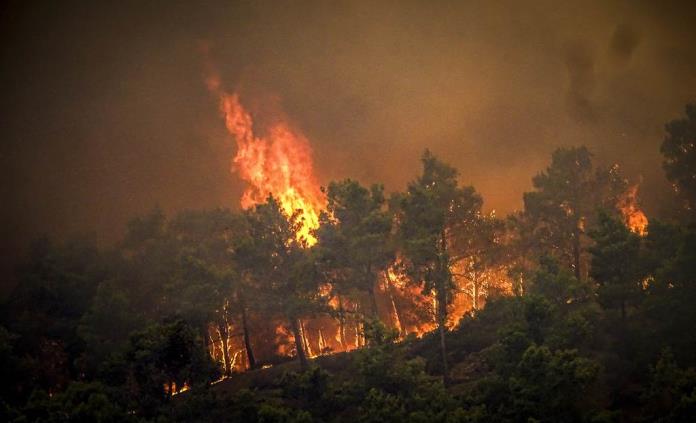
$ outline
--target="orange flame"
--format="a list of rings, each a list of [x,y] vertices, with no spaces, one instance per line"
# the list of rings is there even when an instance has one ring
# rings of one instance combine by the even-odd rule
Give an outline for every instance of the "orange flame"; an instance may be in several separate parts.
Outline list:
[[[629,229],[642,236],[647,234],[648,220],[645,214],[638,206],[638,183],[628,188],[626,192],[618,199],[617,207],[623,216],[624,222]]]
[[[212,72],[206,80],[206,84],[210,92],[218,96],[220,100],[220,111],[224,118],[227,130],[235,138],[237,145],[237,153],[233,160],[233,169],[249,184],[241,199],[242,208],[248,208],[266,201],[269,195],[273,195],[280,203],[286,214],[291,215],[297,211],[302,224],[299,236],[305,239],[310,246],[317,241],[311,232],[319,226],[319,211],[323,208],[324,200],[323,195],[314,175],[313,167],[312,150],[308,140],[303,134],[293,130],[287,122],[281,120],[269,127],[263,137],[254,133],[253,120],[250,114],[241,104],[237,93],[230,94],[222,90],[219,77]]]

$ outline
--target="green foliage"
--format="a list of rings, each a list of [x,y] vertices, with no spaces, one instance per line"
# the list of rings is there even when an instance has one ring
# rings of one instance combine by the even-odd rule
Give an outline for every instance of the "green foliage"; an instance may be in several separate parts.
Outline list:
[[[270,196],[266,203],[258,205],[245,213],[248,227],[245,235],[236,246],[236,255],[240,267],[253,281],[257,298],[257,304],[266,314],[284,319],[293,332],[295,339],[295,350],[302,365],[306,366],[306,357],[300,331],[299,318],[326,310],[326,300],[319,292],[319,274],[305,240],[298,236],[301,225],[298,212],[291,216],[287,216],[282,209],[279,202]]]
[[[159,209],[130,223],[125,240],[112,251],[99,251],[92,242],[82,240],[56,244],[43,240],[36,243],[18,274],[19,286],[2,306],[0,421],[68,421],[429,422],[528,422],[691,421],[696,413],[696,332],[696,226],[652,219],[645,238],[628,230],[612,209],[626,184],[615,167],[597,171],[587,148],[557,149],[548,168],[534,178],[534,191],[525,195],[525,210],[509,220],[509,225],[481,213],[481,198],[472,187],[459,186],[457,171],[425,151],[422,174],[386,207],[382,186],[364,187],[350,179],[327,186],[328,208],[322,215],[314,248],[298,237],[300,212],[288,217],[275,198],[239,214],[223,210],[185,212],[168,219]],[[369,319],[364,307],[354,321],[360,321],[366,345],[357,351],[315,358],[308,367],[289,363],[232,375],[230,344],[242,340],[249,364],[254,365],[252,345],[275,351],[279,323],[293,331],[297,355],[306,364],[300,323],[319,315],[337,316],[327,305],[327,291],[356,303],[377,292],[377,281],[397,256],[411,280],[436,300],[436,321],[441,331],[403,340],[381,321],[375,302]],[[665,157],[682,194],[689,193],[688,124],[680,121],[672,124],[668,139],[679,154]],[[477,306],[482,275],[491,269],[508,269],[515,282],[514,295],[485,298],[485,308]],[[444,325],[455,287],[471,296],[476,308],[450,332]],[[223,354],[225,367],[211,361],[209,350]],[[222,371],[231,378],[212,385]],[[174,396],[184,385],[192,389]]]
[[[112,354],[123,350],[132,332],[140,328],[141,324],[138,319],[138,315],[131,305],[128,294],[120,287],[116,281],[106,281],[100,285],[89,309],[82,317],[78,329],[80,336],[85,340],[87,355],[87,369],[92,373]]]
[[[85,239],[76,239],[60,244],[55,244],[46,239],[40,239],[31,246],[28,258],[18,270],[19,285],[3,305],[2,313],[5,327],[16,336],[13,341],[13,353],[21,357],[22,365],[28,372],[18,386],[25,396],[35,387],[46,389],[62,389],[82,371],[80,358],[84,350],[84,342],[80,337],[77,329],[80,318],[89,307],[97,288],[107,277],[109,270],[109,261],[97,248],[93,240]]]
[[[686,422],[692,420],[696,412],[696,368],[682,369],[678,366],[670,349],[664,349],[661,354],[655,366],[651,368],[651,378],[649,386],[644,390],[645,410],[646,416],[652,416],[653,421],[666,422]]]
[[[137,421],[135,417],[128,413],[123,405],[118,400],[113,390],[99,383],[88,383],[72,382],[65,391],[50,397],[44,391],[35,391],[24,408],[22,417],[17,418],[16,422],[30,421],[37,422],[88,422],[109,423]]]
[[[678,228],[665,224],[651,225],[647,241],[650,270],[650,275],[642,312],[643,320],[650,323],[645,326],[646,336],[655,339],[659,339],[661,343],[649,343],[652,348],[670,346],[679,360],[690,366],[696,365],[696,356],[692,353],[696,348],[696,332],[685,329],[691,327],[696,318],[696,280],[696,228],[690,226]]]
[[[359,374],[357,386],[353,387],[354,402],[358,404],[358,420],[364,422],[419,421],[445,421],[447,414],[457,409],[457,403],[445,390],[442,381],[425,373],[425,362],[421,359],[407,359],[403,346],[389,341],[380,344],[373,342],[371,347],[359,352],[356,357],[356,364]],[[385,339],[380,333],[377,338]]]
[[[534,295],[539,295],[549,300],[557,306],[561,306],[586,299],[590,294],[588,285],[577,280],[573,274],[566,268],[562,268],[555,259],[549,256],[542,256],[539,260],[539,265],[532,277],[528,293]]]
[[[374,292],[378,278],[393,260],[395,254],[391,238],[392,218],[385,208],[385,200],[382,186],[374,185],[369,190],[361,186],[358,182],[348,179],[344,181],[330,183],[327,190],[327,210],[320,215],[320,226],[316,233],[318,241],[317,251],[324,274],[338,295],[350,295],[356,292],[367,293],[370,299],[371,317],[378,318],[378,312]]]
[[[696,147],[695,143],[696,135],[696,104],[688,104],[685,109],[686,117],[671,121],[666,126],[667,135],[662,144],[660,150],[664,157],[663,166],[667,177],[672,183],[677,192],[683,200],[686,208],[692,213],[696,206]]]
[[[457,179],[457,170],[440,161],[427,150],[422,157],[423,172],[421,176],[409,184],[406,193],[392,201],[396,204],[402,250],[408,260],[408,270],[415,280],[424,283],[425,291],[450,290],[452,282],[449,268],[450,248],[448,234],[476,220],[479,216],[482,200],[472,187],[459,187]]]
[[[511,413],[518,419],[534,418],[538,421],[558,422],[569,421],[579,421],[583,413],[582,404],[579,400],[595,379],[598,371],[598,365],[590,360],[577,356],[576,351],[551,351],[545,346],[539,347],[532,345],[524,353],[513,375],[509,381],[510,392],[512,396]]]
[[[258,295],[264,296],[261,302],[271,313],[275,312],[290,319],[296,319],[305,314],[322,309],[321,298],[318,293],[318,283],[316,270],[307,249],[303,248],[306,243],[297,236],[300,226],[297,215],[287,217],[277,201],[270,196],[267,202],[246,213],[249,227],[247,237],[243,239],[237,247],[237,252],[241,267],[249,271],[256,282]]]
[[[459,187],[456,169],[438,160],[430,151],[426,150],[421,159],[423,169],[420,177],[408,184],[407,191],[391,200],[397,210],[396,217],[399,224],[399,237],[406,270],[412,280],[421,285],[424,293],[434,294],[436,301],[436,321],[440,335],[440,349],[442,357],[442,371],[447,379],[448,371],[445,326],[453,289],[452,266],[454,262],[453,239],[452,233],[479,219],[482,199],[471,186]]]
[[[277,384],[281,386],[284,397],[297,399],[306,398],[316,400],[320,400],[328,392],[328,384],[329,374],[319,367],[313,367],[308,370],[300,373],[292,372],[285,372],[278,381]]]
[[[516,221],[524,237],[521,241],[531,245],[524,251],[537,255],[552,255],[574,271],[577,280],[583,279],[585,271],[586,228],[592,227],[595,210],[599,208],[613,209],[617,202],[618,196],[626,189],[626,181],[621,178],[616,167],[608,169],[595,169],[592,162],[592,155],[584,146],[578,148],[558,149],[553,152],[550,166],[532,179],[534,191],[524,193],[524,214]]]
[[[129,394],[138,409],[146,416],[153,415],[168,398],[167,390],[172,392],[186,385],[195,386],[208,383],[217,377],[219,369],[211,360],[198,333],[183,320],[178,319],[173,321],[150,326],[145,330],[131,336],[129,348],[125,351],[124,362]]]
[[[622,317],[626,316],[626,307],[640,299],[644,274],[640,254],[640,237],[631,231],[620,221],[604,212],[600,212],[598,227],[589,234],[596,243],[590,249],[592,260],[591,276],[599,285],[598,295],[600,303],[607,308],[620,308]]]

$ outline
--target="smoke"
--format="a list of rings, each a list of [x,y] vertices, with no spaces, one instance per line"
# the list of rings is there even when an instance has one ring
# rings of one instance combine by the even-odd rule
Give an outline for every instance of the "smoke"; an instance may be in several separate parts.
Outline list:
[[[597,118],[592,101],[592,96],[595,85],[595,64],[593,55],[588,47],[584,44],[577,42],[568,45],[565,50],[564,61],[568,72],[569,86],[567,94],[567,101],[570,115],[581,122],[594,122]]]
[[[0,80],[3,84],[0,165],[5,172],[2,182],[3,258],[18,254],[29,239],[42,231],[61,236],[74,232],[95,232],[104,243],[119,240],[127,220],[159,204],[167,213],[186,208],[237,207],[246,184],[228,169],[236,150],[203,83],[199,40],[208,40],[222,80],[236,91],[255,117],[274,116],[256,109],[270,96],[311,142],[319,184],[350,176],[366,183],[384,182],[388,191],[399,190],[418,173],[420,153],[427,147],[460,170],[462,183],[473,184],[484,196],[486,209],[496,208],[499,215],[521,207],[521,192],[530,188],[530,177],[546,166],[551,151],[558,146],[585,144],[604,162],[618,161],[631,176],[645,176],[641,191],[647,211],[666,191],[658,150],[665,122],[682,114],[684,104],[696,98],[696,19],[694,3],[613,1],[552,2],[370,1],[138,2],[11,2],[0,11]]]
[[[611,38],[609,49],[609,53],[612,59],[618,64],[623,65],[629,62],[635,50],[638,46],[640,42],[640,35],[632,26],[625,24],[619,24],[616,27]]]

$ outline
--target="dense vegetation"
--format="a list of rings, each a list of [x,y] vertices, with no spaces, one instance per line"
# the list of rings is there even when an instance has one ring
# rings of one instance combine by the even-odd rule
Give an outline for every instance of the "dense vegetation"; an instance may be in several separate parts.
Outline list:
[[[616,166],[601,168],[585,147],[555,150],[548,168],[533,177],[533,191],[524,194],[524,209],[504,219],[482,212],[482,198],[473,187],[460,185],[458,172],[426,151],[421,172],[402,192],[386,197],[381,186],[364,187],[352,180],[333,182],[326,187],[327,209],[321,216],[315,245],[298,236],[301,215],[286,216],[275,198],[241,213],[220,210],[183,212],[168,219],[159,210],[132,221],[122,243],[106,251],[83,239],[60,243],[38,239],[18,271],[19,285],[1,307],[0,346],[2,373],[0,417],[3,421],[202,421],[287,422],[353,421],[378,422],[533,422],[688,422],[696,419],[696,215],[696,106],[687,106],[687,116],[669,123],[662,149],[666,174],[677,191],[678,204],[671,215],[651,218],[647,228],[633,226],[625,197],[631,186]],[[386,319],[376,294],[395,271],[418,300],[393,303],[397,319]],[[321,338],[312,355],[304,324],[312,319],[336,326],[336,346],[356,342],[355,350],[326,356],[332,345]],[[451,325],[455,299],[460,294],[467,298],[467,313]],[[431,331],[419,337],[409,333],[407,320],[429,323]],[[233,340],[242,347],[238,352],[227,344]]]

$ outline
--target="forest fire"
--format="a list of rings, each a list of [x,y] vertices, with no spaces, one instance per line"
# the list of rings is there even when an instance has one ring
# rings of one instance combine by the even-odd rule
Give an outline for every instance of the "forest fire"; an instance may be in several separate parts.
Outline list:
[[[265,202],[269,195],[276,197],[288,215],[298,213],[302,226],[299,234],[310,246],[317,241],[311,233],[319,224],[319,212],[324,203],[323,195],[314,175],[312,149],[306,137],[292,128],[288,122],[280,119],[265,130],[265,136],[255,133],[254,123],[251,115],[241,104],[237,93],[230,94],[222,90],[219,77],[212,71],[206,82],[209,91],[219,97],[221,113],[224,117],[227,130],[235,138],[237,145],[237,153],[233,160],[233,171],[238,172],[241,178],[249,184],[241,199],[241,206],[246,209]]]
[[[393,1],[307,2],[214,0],[203,2],[5,2],[0,13],[4,86],[0,154],[4,174],[0,304],[0,422],[250,422],[390,423],[395,422],[696,422],[696,24],[696,2],[549,2]]]
[[[638,201],[638,193],[639,185],[636,184],[629,187],[619,200],[617,206],[623,216],[624,222],[630,230],[642,236],[647,235],[648,220],[643,211],[639,208]]]

